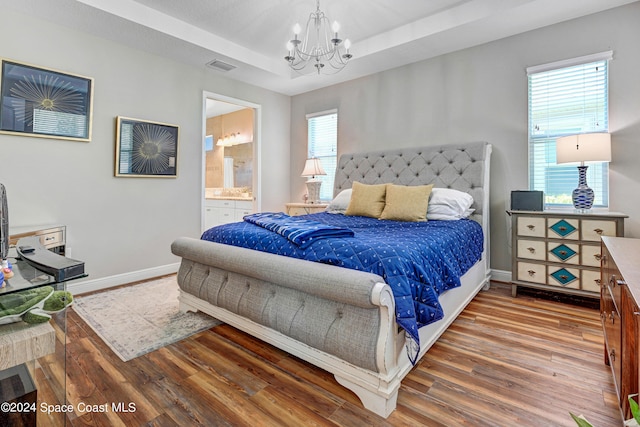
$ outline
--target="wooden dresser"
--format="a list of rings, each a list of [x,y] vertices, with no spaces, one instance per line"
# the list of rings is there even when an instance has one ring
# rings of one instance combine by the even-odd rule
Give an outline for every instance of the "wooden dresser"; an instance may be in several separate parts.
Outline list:
[[[621,213],[596,211],[585,213],[578,213],[572,210],[545,210],[543,211],[508,211],[512,219],[512,295],[516,296],[518,286],[530,287],[596,298],[600,296],[600,259],[601,253],[600,242],[601,236],[624,236],[624,220],[627,216]]]
[[[638,359],[640,355],[638,338],[640,317],[639,303],[640,299],[640,239],[602,237],[602,281],[600,310],[604,333],[605,343],[604,355],[605,363],[611,367],[623,417],[627,419],[631,417],[628,401],[628,396],[639,392],[639,378]]]

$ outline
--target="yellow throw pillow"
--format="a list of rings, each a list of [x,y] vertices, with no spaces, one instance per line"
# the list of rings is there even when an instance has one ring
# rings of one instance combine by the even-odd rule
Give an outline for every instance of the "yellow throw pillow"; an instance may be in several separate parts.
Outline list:
[[[387,184],[369,185],[354,181],[352,187],[352,193],[350,202],[344,215],[357,216],[363,216],[379,218],[385,206],[385,197]]]
[[[426,217],[429,197],[432,191],[433,185],[410,186],[404,186],[388,184],[386,194],[386,203],[380,219],[396,220],[401,221],[427,221]]]

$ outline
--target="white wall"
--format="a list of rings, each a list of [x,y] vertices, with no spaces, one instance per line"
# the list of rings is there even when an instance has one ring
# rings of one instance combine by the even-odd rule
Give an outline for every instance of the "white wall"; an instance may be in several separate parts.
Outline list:
[[[175,268],[178,258],[170,254],[170,244],[178,236],[199,236],[201,224],[202,172],[202,107],[204,91],[240,99],[263,106],[261,163],[262,167],[262,208],[281,211],[289,196],[289,147],[290,97],[230,80],[212,70],[187,66],[110,41],[7,10],[2,10],[0,17],[0,57],[95,78],[92,142],[87,143],[20,136],[0,135],[0,180],[7,188],[11,226],[58,223],[66,225],[71,256],[84,261],[89,278],[73,283],[79,290],[88,283],[112,285]],[[118,115],[180,125],[178,179],[114,178],[115,136],[115,119]]]
[[[511,190],[528,189],[527,162],[527,86],[526,67],[608,50],[614,50],[614,58],[610,66],[610,128],[612,132],[613,158],[610,168],[610,209],[631,215],[626,224],[626,236],[640,237],[640,199],[631,195],[636,193],[640,179],[640,90],[639,76],[640,3],[630,5],[493,42],[293,97],[291,112],[291,141],[299,141],[291,146],[292,200],[300,200],[305,191],[304,180],[296,172],[302,171],[306,154],[306,125],[305,114],[332,108],[339,109],[338,140],[338,154],[365,150],[483,140],[494,145],[491,169],[491,262],[494,269],[511,271],[507,213]]]

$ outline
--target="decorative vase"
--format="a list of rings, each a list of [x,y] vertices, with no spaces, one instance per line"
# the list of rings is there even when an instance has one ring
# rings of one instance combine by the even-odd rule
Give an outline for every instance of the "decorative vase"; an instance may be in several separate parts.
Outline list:
[[[573,190],[572,195],[573,204],[576,209],[581,210],[588,210],[592,207],[594,200],[594,193],[592,189],[587,185],[586,178],[586,173],[588,166],[578,166],[579,176],[579,184],[577,188]]]

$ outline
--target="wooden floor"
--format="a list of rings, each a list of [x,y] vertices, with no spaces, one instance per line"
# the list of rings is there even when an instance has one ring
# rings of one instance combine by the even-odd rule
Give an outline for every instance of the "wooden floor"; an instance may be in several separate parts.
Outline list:
[[[568,413],[584,414],[595,427],[621,426],[610,369],[603,362],[603,340],[598,311],[530,297],[512,298],[508,287],[493,286],[490,291],[481,292],[405,379],[399,393],[397,410],[386,420],[364,410],[355,396],[337,384],[331,375],[229,326],[222,325],[128,362],[123,363],[71,309],[67,314],[67,399],[75,411],[67,414],[67,425],[78,426],[245,426],[365,426],[576,426]],[[50,359],[41,359],[40,381],[46,378],[54,386],[64,380],[64,369]],[[39,426],[62,425],[63,417],[38,413]],[[56,400],[53,388],[40,387],[38,399],[50,404]],[[113,403],[131,412],[114,412]],[[80,405],[93,411],[78,414]],[[109,412],[100,412],[106,403]]]

